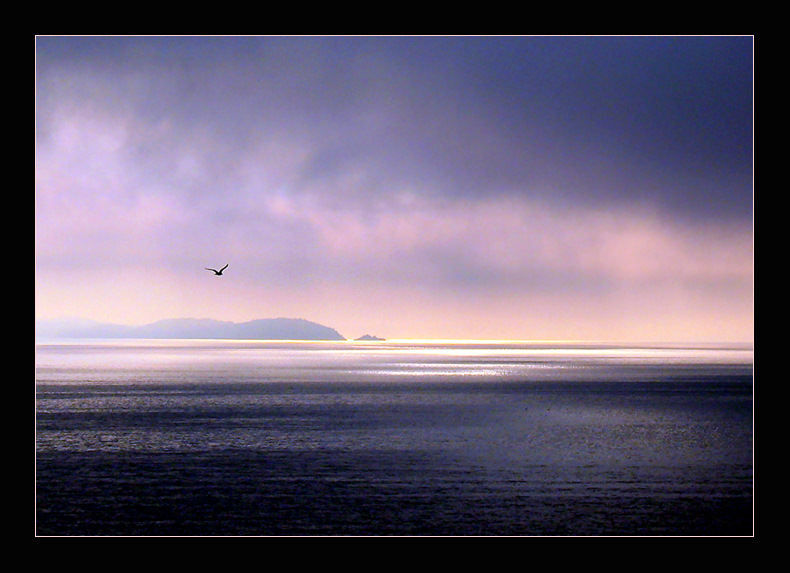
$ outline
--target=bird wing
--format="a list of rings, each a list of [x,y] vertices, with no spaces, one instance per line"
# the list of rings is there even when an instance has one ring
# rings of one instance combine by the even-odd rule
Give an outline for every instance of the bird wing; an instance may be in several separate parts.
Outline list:
[[[214,269],[209,268],[205,268],[205,270],[209,270],[215,272],[215,273],[218,272]]]
[[[225,270],[229,265],[230,264],[226,264],[224,267],[223,266],[221,270],[220,268],[220,272]]]

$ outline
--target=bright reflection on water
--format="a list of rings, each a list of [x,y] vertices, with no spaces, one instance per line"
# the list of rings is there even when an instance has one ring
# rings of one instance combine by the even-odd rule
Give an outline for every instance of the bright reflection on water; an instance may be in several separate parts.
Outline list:
[[[626,346],[582,344],[396,341],[374,342],[146,341],[39,343],[36,352],[37,392],[38,522],[44,533],[240,534],[303,533],[556,534],[749,534],[751,530],[752,387],[753,349],[743,346]],[[272,497],[315,501],[297,509],[270,505]],[[118,498],[120,483],[135,491]],[[157,515],[145,515],[152,503]]]
[[[618,379],[625,369],[632,375],[659,367],[718,369],[728,367],[751,367],[754,351],[747,347],[705,346],[620,347],[609,345],[564,345],[468,342],[464,343],[417,343],[409,341],[382,343],[334,342],[182,341],[114,341],[94,344],[43,344],[36,347],[38,382],[139,381],[139,373],[173,374],[173,379],[214,382],[247,375],[258,376],[258,382],[314,379],[321,381],[352,381],[404,376],[432,377],[445,376],[457,380],[470,376],[498,379],[545,380],[563,380],[588,377],[592,374]]]

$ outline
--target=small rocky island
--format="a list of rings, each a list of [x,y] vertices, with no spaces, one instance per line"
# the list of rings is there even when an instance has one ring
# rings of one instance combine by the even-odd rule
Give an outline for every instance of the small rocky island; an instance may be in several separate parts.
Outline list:
[[[247,340],[251,339],[264,340],[347,340],[338,331],[333,328],[303,319],[284,318],[262,319],[239,323],[209,319],[167,319],[148,324],[135,326],[101,323],[81,319],[46,321],[36,321],[36,338],[40,338],[129,339],[230,339]],[[354,341],[385,341],[386,339],[366,333]]]

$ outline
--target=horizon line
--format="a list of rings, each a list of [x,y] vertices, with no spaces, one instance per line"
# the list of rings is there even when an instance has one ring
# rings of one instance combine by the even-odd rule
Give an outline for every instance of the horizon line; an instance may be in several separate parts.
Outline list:
[[[34,322],[75,321],[87,321],[99,324],[129,327],[145,326],[168,320],[204,320],[240,324],[261,320],[275,320],[282,319],[307,321],[335,330],[344,340],[311,340],[293,339],[292,342],[350,342],[376,344],[381,343],[388,343],[481,344],[606,344],[621,346],[628,345],[674,345],[727,345],[748,346],[752,351],[754,347],[754,339],[744,340],[688,340],[684,339],[674,340],[606,338],[500,338],[454,337],[439,336],[433,337],[418,336],[410,337],[399,336],[390,338],[376,334],[372,334],[382,340],[358,340],[354,338],[347,338],[334,327],[303,318],[283,317],[255,318],[238,321],[212,318],[178,317],[163,318],[151,321],[132,324],[127,323],[105,322],[93,319],[73,316],[54,318],[47,318],[36,316]],[[288,342],[288,339],[260,339],[210,338],[202,339],[157,338],[149,340],[185,340],[264,341]],[[75,338],[42,336],[41,339],[59,340],[78,340]],[[122,340],[119,338],[98,338],[97,340]],[[371,335],[372,330],[359,336]]]

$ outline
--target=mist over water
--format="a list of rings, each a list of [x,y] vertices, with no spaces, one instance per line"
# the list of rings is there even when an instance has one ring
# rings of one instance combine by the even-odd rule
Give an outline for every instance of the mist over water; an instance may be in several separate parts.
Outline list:
[[[37,533],[41,535],[750,535],[752,531],[752,347],[646,346],[472,342],[368,342],[134,341],[79,341],[37,344]]]

